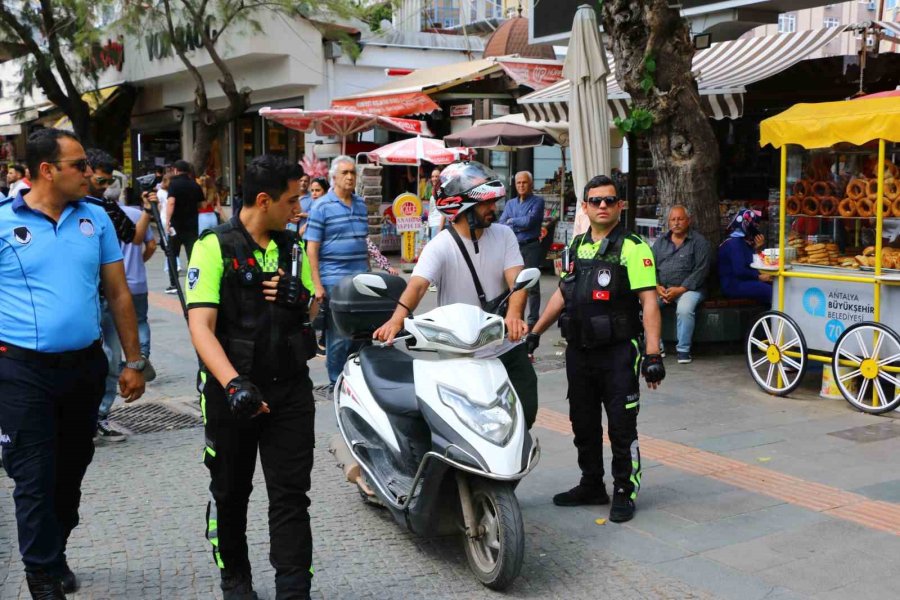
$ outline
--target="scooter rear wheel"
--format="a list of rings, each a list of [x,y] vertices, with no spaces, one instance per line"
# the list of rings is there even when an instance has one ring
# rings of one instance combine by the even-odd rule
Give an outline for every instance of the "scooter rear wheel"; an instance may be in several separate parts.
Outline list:
[[[498,482],[476,478],[471,478],[472,500],[475,520],[479,528],[479,535],[475,538],[465,537],[465,550],[471,570],[486,587],[496,590],[504,590],[513,582],[520,573],[524,556],[524,527],[520,508],[511,483]]]

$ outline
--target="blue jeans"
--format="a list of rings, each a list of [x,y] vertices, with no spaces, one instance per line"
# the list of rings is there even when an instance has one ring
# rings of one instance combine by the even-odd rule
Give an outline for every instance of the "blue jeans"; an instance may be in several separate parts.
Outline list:
[[[104,352],[107,358],[108,368],[105,385],[105,391],[99,409],[99,416],[101,420],[107,418],[115,401],[118,391],[118,380],[122,365],[122,349],[113,317],[107,302],[103,300],[102,304],[101,325]],[[132,295],[133,302],[137,318],[141,355],[149,357],[150,352],[150,328],[147,320],[148,306],[148,293]]]
[[[341,373],[348,357],[351,352],[358,348],[359,344],[355,344],[351,339],[339,336],[336,332],[333,320],[333,313],[330,309],[327,316],[325,332],[326,346],[326,366],[330,382],[334,384]],[[325,286],[326,296],[330,298],[335,285]]]
[[[676,330],[677,340],[676,351],[679,353],[690,353],[693,334],[695,326],[695,318],[697,306],[704,300],[705,296],[703,292],[689,290],[680,296],[676,302]],[[660,307],[665,306],[660,299]]]

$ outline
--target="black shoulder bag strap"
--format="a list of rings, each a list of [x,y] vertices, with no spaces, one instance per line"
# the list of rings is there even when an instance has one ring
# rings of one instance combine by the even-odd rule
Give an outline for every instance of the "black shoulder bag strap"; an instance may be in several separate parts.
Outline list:
[[[446,229],[448,229],[459,248],[472,277],[473,281],[479,301],[483,309],[487,310],[488,303],[484,291],[473,264],[470,256],[463,242],[455,228],[451,226]]]

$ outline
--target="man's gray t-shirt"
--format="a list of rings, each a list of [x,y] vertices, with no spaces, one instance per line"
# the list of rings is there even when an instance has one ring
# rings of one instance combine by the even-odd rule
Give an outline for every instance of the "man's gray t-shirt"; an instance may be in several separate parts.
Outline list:
[[[412,274],[427,280],[438,287],[438,306],[460,303],[480,306],[473,279],[459,248],[449,231],[444,229],[423,248]],[[504,276],[504,270],[524,265],[515,234],[508,226],[494,224],[486,229],[478,241],[479,253],[475,253],[473,242],[465,237],[461,237],[477,273],[487,300],[491,300],[509,289]],[[502,344],[478,351],[475,356],[479,358],[493,358],[506,352],[515,345],[506,338]]]

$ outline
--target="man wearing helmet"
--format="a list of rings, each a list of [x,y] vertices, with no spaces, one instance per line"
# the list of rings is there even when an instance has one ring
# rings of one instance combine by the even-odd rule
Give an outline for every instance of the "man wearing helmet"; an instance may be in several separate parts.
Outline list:
[[[496,202],[507,194],[498,176],[482,164],[473,161],[450,164],[440,175],[440,186],[435,192],[436,206],[451,224],[425,246],[417,262],[409,282],[391,319],[376,331],[372,337],[387,342],[391,342],[403,326],[403,319],[409,315],[405,305],[414,311],[432,283],[438,286],[438,306],[460,303],[475,305],[491,312],[497,311],[498,300],[509,292],[524,264],[515,234],[508,226],[492,225],[497,219]],[[522,404],[527,426],[532,427],[537,411],[537,378],[524,345],[519,343],[528,330],[523,318],[527,295],[523,289],[510,296],[505,316],[508,339],[501,345],[483,349],[474,354],[476,358],[498,358],[504,365]]]

